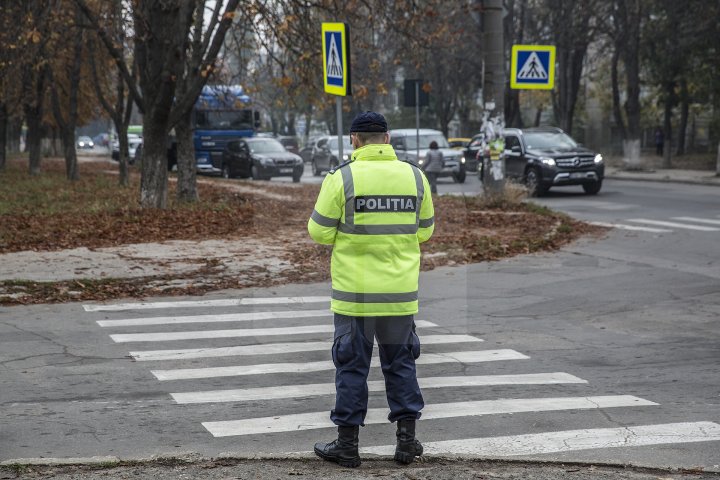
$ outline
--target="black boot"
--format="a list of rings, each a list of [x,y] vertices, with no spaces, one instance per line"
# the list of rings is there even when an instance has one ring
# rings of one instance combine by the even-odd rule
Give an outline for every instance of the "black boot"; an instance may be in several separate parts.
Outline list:
[[[415,439],[415,427],[416,421],[412,419],[397,420],[397,443],[394,460],[404,464],[411,464],[416,456],[421,456],[423,452],[423,448],[420,442]]]
[[[317,455],[325,460],[334,462],[344,467],[354,468],[360,466],[361,462],[358,450],[358,442],[359,426],[338,426],[338,439],[328,443],[315,443],[314,450]]]

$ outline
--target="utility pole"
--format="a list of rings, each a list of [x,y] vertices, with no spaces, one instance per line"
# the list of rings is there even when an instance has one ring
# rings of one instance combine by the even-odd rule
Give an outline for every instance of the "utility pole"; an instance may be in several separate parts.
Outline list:
[[[484,129],[490,149],[490,159],[484,159],[484,186],[486,192],[501,192],[504,187],[504,142],[502,133],[505,123],[504,117],[505,71],[504,39],[503,24],[503,0],[476,0],[477,5],[480,9],[483,35],[484,78],[483,91],[484,113]]]

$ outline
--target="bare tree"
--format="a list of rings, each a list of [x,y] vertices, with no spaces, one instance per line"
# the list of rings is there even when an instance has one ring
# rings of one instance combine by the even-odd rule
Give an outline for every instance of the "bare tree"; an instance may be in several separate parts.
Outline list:
[[[75,0],[98,33],[109,53],[116,62],[130,91],[143,114],[143,156],[142,161],[140,203],[145,208],[166,208],[168,187],[167,162],[167,144],[170,131],[192,108],[202,88],[207,81],[207,72],[211,70],[240,0],[227,0],[221,17],[213,19],[211,34],[204,39],[202,61],[198,70],[193,73],[183,96],[177,97],[177,82],[183,76],[197,4],[196,0],[179,0],[175,2],[156,0],[139,0],[132,3],[134,33],[135,59],[138,69],[138,82],[132,77],[121,53],[107,33],[101,26],[96,13],[90,9],[86,0]]]

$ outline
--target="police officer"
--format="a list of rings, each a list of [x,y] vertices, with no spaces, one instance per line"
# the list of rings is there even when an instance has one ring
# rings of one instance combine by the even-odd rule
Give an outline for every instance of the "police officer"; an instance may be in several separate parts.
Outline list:
[[[415,332],[414,315],[418,310],[418,282],[420,262],[420,243],[428,240],[434,231],[434,211],[428,181],[416,165],[398,160],[389,142],[387,123],[382,114],[367,111],[356,116],[349,130],[354,151],[351,160],[330,171],[324,180],[308,225],[309,234],[317,243],[334,245],[331,263],[332,285],[331,305],[335,329],[332,356],[336,369],[336,402],[330,418],[338,427],[338,438],[330,443],[316,443],[314,450],[319,457],[347,467],[359,467],[358,438],[359,426],[364,425],[368,400],[367,380],[373,347],[373,339],[377,339],[387,398],[390,407],[389,422],[397,422],[395,461],[409,465],[422,452],[422,446],[415,438],[415,425],[424,404],[416,376],[415,359],[420,355],[420,342]]]

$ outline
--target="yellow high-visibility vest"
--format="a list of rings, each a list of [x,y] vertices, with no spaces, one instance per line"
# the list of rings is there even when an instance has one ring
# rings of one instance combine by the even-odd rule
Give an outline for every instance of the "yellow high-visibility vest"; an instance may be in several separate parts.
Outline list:
[[[331,263],[332,287],[331,308],[333,312],[351,316],[391,316],[416,314],[418,310],[418,283],[420,263],[420,243],[427,241],[434,231],[434,209],[428,181],[418,166],[398,160],[393,148],[387,144],[370,144],[355,150],[351,161],[330,172],[325,178],[308,226],[309,235],[320,244],[334,245]]]

